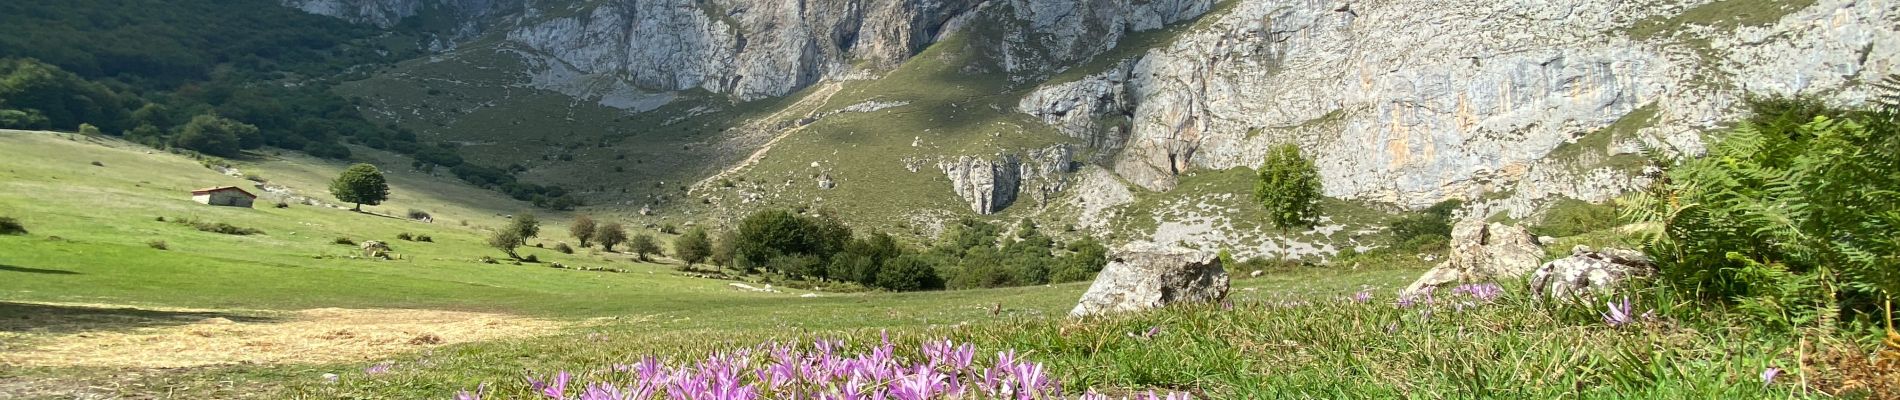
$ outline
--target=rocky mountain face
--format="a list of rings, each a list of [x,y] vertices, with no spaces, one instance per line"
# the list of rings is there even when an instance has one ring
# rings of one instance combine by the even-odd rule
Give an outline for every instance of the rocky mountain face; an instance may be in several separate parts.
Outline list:
[[[1527,217],[1560,198],[1602,201],[1648,182],[1637,152],[1646,147],[1677,154],[1701,153],[1705,131],[1733,118],[1746,94],[1812,94],[1843,104],[1864,101],[1869,85],[1900,66],[1900,2],[1858,0],[1598,0],[1559,2],[1523,0],[1225,0],[831,0],[807,1],[743,0],[282,0],[301,10],[385,26],[420,13],[444,12],[501,46],[539,61],[535,87],[562,87],[560,80],[605,77],[625,82],[627,92],[703,91],[748,100],[778,97],[824,81],[875,82],[911,59],[922,49],[961,34],[984,62],[960,67],[968,73],[1000,73],[1023,93],[1013,109],[1075,140],[1075,149],[997,148],[979,156],[944,154],[936,160],[948,190],[977,214],[997,213],[1029,197],[1036,208],[1073,203],[1085,228],[1116,218],[1117,209],[1136,200],[1128,189],[1166,193],[1194,172],[1254,166],[1274,143],[1296,143],[1317,162],[1329,197],[1414,208],[1453,198],[1470,199],[1470,214]],[[1153,48],[1123,51],[1131,34],[1179,29]],[[1064,194],[1073,179],[1092,193],[1114,196]],[[825,154],[771,154],[820,161]],[[880,132],[909,139],[920,132]],[[860,184],[834,190],[878,190]]]
[[[1900,49],[1896,3],[1837,0],[1804,3],[1732,0],[1717,2],[1380,1],[1242,1],[1205,28],[1120,65],[1078,81],[1046,85],[1025,98],[1018,108],[1090,143],[1121,150],[1108,164],[1131,183],[1152,190],[1168,190],[1183,171],[1253,166],[1272,143],[1297,142],[1319,164],[1329,196],[1421,207],[1446,198],[1479,198],[1488,193],[1515,193],[1493,205],[1519,216],[1533,211],[1537,202],[1559,196],[1601,201],[1645,182],[1637,173],[1604,165],[1601,159],[1636,152],[1641,144],[1692,155],[1702,150],[1699,132],[1731,117],[1744,93],[1812,94],[1843,102],[1860,102],[1866,95],[1864,83],[1894,72]],[[1597,160],[1554,159],[1558,149],[1639,113],[1634,133],[1586,156]],[[1756,15],[1722,15],[1720,7],[1747,7]]]

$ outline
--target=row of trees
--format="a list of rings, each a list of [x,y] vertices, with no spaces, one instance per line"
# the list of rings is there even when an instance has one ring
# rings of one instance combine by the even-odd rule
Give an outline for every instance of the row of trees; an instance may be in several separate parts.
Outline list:
[[[1033,285],[1091,279],[1107,262],[1107,248],[1091,238],[1083,238],[1064,245],[1043,234],[1034,223],[1024,221],[1008,234],[996,225],[973,219],[960,220],[940,241],[922,250],[902,244],[894,237],[881,231],[859,236],[834,216],[822,212],[808,215],[784,210],[767,210],[749,216],[714,249],[713,259],[747,273],[762,272],[781,274],[794,278],[849,282],[891,290],[930,290]]]

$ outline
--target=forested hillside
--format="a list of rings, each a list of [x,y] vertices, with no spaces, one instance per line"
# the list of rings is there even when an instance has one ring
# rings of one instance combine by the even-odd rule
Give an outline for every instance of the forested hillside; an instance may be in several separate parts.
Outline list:
[[[509,169],[465,164],[452,145],[419,142],[416,133],[394,125],[373,123],[358,112],[357,100],[344,98],[329,90],[340,82],[362,78],[397,61],[421,56],[437,35],[416,17],[387,30],[299,12],[267,0],[218,1],[190,0],[166,2],[162,7],[136,0],[31,0],[0,3],[0,21],[9,31],[0,37],[0,128],[65,130],[119,136],[157,147],[176,147],[222,157],[240,157],[241,151],[266,146],[302,151],[325,158],[346,159],[352,155],[346,143],[415,156],[417,166],[449,167],[461,179],[548,207],[569,208],[576,204],[560,189],[516,182]]]

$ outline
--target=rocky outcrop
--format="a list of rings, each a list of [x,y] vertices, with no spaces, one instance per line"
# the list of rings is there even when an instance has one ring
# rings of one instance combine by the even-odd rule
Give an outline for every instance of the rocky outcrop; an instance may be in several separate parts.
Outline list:
[[[842,78],[854,73],[854,61],[873,68],[888,68],[934,40],[935,36],[951,19],[974,10],[976,1],[928,1],[918,0],[878,2],[844,1],[806,3],[740,0],[710,1],[687,0],[621,1],[585,9],[576,15],[549,18],[525,24],[507,34],[507,40],[551,57],[583,73],[624,77],[644,89],[661,91],[700,89],[748,100],[784,95],[827,78]]]
[[[1451,250],[1447,261],[1428,271],[1401,293],[1410,294],[1426,292],[1443,285],[1461,282],[1485,282],[1501,279],[1525,276],[1538,268],[1545,251],[1525,228],[1495,223],[1488,224],[1479,219],[1465,219],[1454,226],[1451,241]]]
[[[1042,205],[1050,204],[1066,186],[1074,166],[1072,150],[1067,146],[1059,145],[1047,148],[1032,150],[1023,155],[1004,153],[988,159],[963,155],[956,160],[940,163],[939,167],[951,182],[953,192],[970,206],[971,210],[979,214],[994,214],[1015,203],[1023,195]]]
[[[1640,252],[1621,249],[1607,249],[1595,250],[1581,245],[1574,248],[1571,256],[1546,263],[1533,272],[1530,284],[1531,292],[1543,298],[1558,299],[1575,299],[1615,289],[1624,286],[1631,280],[1644,278],[1655,275],[1655,266],[1649,258]]]
[[[1108,0],[1079,1],[1024,0],[1004,0],[993,6],[997,11],[989,19],[978,22],[986,25],[975,39],[980,45],[976,47],[1014,80],[1025,81],[1065,69],[1115,47],[1129,34],[1161,28],[1165,25],[1195,18],[1207,13],[1215,2],[1211,0],[1168,0],[1146,1]]]
[[[1229,285],[1229,278],[1218,257],[1211,253],[1146,243],[1134,243],[1117,248],[1111,256],[1111,261],[1101,272],[1070,313],[1070,317],[1077,317],[1152,309],[1179,303],[1204,303],[1219,302],[1225,298]]]
[[[486,20],[501,13],[520,8],[524,0],[280,0],[281,4],[310,13],[386,28],[392,27],[407,18],[414,17],[426,12],[443,14],[434,20],[455,22],[461,35],[470,35],[478,32]]]
[[[1075,81],[1044,86],[1028,94],[1018,103],[1017,110],[1033,116],[1050,125],[1066,135],[1080,139],[1090,148],[1101,150],[1098,154],[1115,154],[1127,140],[1127,129],[1136,105],[1126,92],[1127,84],[1134,65],[1133,61],[1123,61],[1106,71],[1090,75]]]

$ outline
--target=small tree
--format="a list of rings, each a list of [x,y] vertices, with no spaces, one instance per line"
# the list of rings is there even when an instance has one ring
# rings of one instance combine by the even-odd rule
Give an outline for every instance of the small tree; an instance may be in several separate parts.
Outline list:
[[[103,135],[99,128],[89,123],[83,123],[78,126],[78,132],[83,135],[90,136],[99,136]]]
[[[612,252],[614,246],[624,242],[628,239],[625,231],[622,225],[616,222],[610,222],[599,226],[594,237],[601,245],[605,251]]]
[[[534,215],[528,214],[524,214],[515,217],[506,229],[515,233],[524,239],[533,238],[538,237],[539,227],[538,219]]]
[[[638,235],[633,236],[628,243],[629,250],[637,255],[640,260],[644,261],[648,261],[648,254],[653,254],[658,255],[662,252],[656,240],[649,234],[642,233]]]
[[[1318,202],[1322,194],[1322,185],[1317,169],[1311,161],[1302,156],[1298,147],[1291,144],[1280,144],[1271,149],[1258,173],[1255,197],[1267,210],[1270,222],[1283,230],[1295,228],[1310,228],[1315,224],[1318,216]]]
[[[337,200],[356,204],[355,210],[360,212],[362,204],[377,205],[387,199],[389,190],[383,174],[373,165],[360,163],[351,166],[330,184],[330,191]]]
[[[588,247],[598,228],[596,222],[586,215],[582,215],[576,217],[569,227],[570,234],[577,239],[581,247]]]
[[[726,231],[721,234],[718,240],[714,243],[710,257],[713,264],[723,267],[733,267],[736,254],[736,250],[737,234],[732,231]]]
[[[488,243],[490,246],[500,250],[512,258],[520,259],[520,256],[514,250],[525,242],[525,238],[521,237],[516,231],[504,229],[496,232],[489,238]]]
[[[695,227],[674,241],[674,246],[675,255],[689,266],[706,260],[713,252],[713,247],[707,232],[702,228]]]

